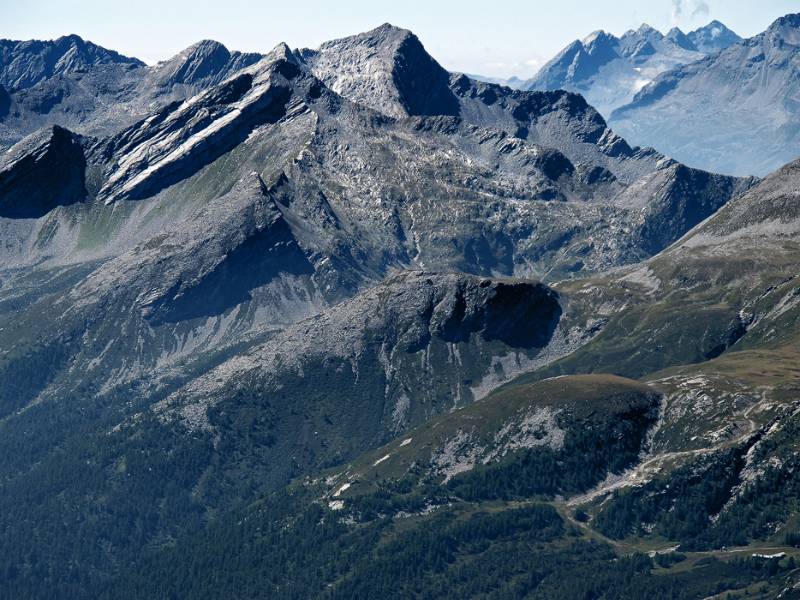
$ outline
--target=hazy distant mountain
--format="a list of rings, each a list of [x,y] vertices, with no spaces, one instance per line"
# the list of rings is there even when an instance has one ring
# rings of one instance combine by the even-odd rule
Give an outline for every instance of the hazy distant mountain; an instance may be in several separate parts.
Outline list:
[[[610,118],[614,129],[636,143],[652,145],[684,162],[699,167],[725,173],[763,175],[800,155],[800,13],[779,18],[764,33],[734,44],[702,60],[664,73],[640,91],[631,103],[615,111]],[[722,39],[728,37],[724,30],[715,38],[709,33],[720,29],[713,25],[698,39]]]
[[[589,103],[607,117],[614,109],[631,101],[637,92],[662,72],[703,58],[711,49],[712,42],[720,46],[732,43],[739,39],[731,31],[716,22],[687,34],[674,27],[666,36],[644,23],[638,30],[630,30],[618,38],[602,30],[594,32],[583,40],[576,40],[551,60],[531,79],[521,86],[525,89],[565,89],[581,93]],[[703,41],[702,48],[695,44],[694,39]],[[718,32],[715,37],[711,32]]]
[[[714,20],[707,25],[690,32],[687,36],[690,41],[698,51],[710,54],[724,49],[734,44],[742,41],[741,37],[717,20]]]

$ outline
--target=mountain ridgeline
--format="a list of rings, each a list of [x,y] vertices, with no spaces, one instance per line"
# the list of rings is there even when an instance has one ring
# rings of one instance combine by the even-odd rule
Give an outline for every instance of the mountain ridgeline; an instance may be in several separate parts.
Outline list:
[[[796,584],[795,553],[800,492],[795,466],[798,317],[798,164],[793,163],[762,180],[701,171],[619,137],[584,97],[570,90],[515,90],[444,70],[411,32],[388,25],[306,50],[280,44],[264,55],[233,52],[213,41],[203,41],[153,67],[71,36],[48,42],[0,41],[0,431],[0,596],[39,598],[705,597],[724,592],[777,593]],[[640,69],[722,57],[743,42],[715,21],[691,34],[640,29],[618,39],[600,32],[551,65],[550,73],[589,80],[613,64]]]

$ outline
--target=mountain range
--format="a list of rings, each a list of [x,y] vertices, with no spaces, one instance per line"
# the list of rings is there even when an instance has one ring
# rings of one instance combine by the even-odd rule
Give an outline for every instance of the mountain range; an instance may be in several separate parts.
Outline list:
[[[791,162],[763,179],[705,172],[618,136],[584,96],[565,90],[515,90],[444,70],[412,32],[388,24],[307,50],[280,44],[266,54],[240,54],[206,40],[153,67],[71,36],[50,42],[0,42],[0,133],[0,364],[0,596],[32,598],[708,597],[720,593],[794,596],[798,582],[800,491],[796,450],[800,296],[797,284],[800,163]],[[573,75],[606,49],[641,66],[669,46],[711,63],[747,43],[714,23],[689,35],[641,29],[619,39],[600,33],[576,50]],[[778,34],[792,40],[792,16]]]
[[[718,53],[663,73],[639,91],[630,103],[619,108],[610,115],[610,121],[615,129],[636,143],[657,144],[660,149],[693,165],[723,173],[764,175],[800,155],[800,114],[798,107],[800,72],[800,16],[795,14],[779,18],[763,33],[731,45]]]
[[[494,80],[518,89],[567,90],[582,94],[608,121],[612,128],[633,144],[652,146],[686,164],[711,171],[741,176],[750,175],[764,176],[799,155],[797,89],[798,73],[797,54],[798,24],[797,15],[788,15],[777,20],[764,32],[745,40],[717,21],[687,34],[674,27],[665,35],[646,25],[627,32],[619,38],[600,30],[567,46],[528,82]]]
[[[563,89],[579,93],[604,116],[608,117],[614,110],[631,102],[637,92],[663,72],[691,63],[741,41],[740,37],[717,20],[686,34],[675,26],[666,35],[644,23],[636,30],[629,30],[619,37],[602,30],[595,31],[582,40],[575,40],[539,69],[534,77],[524,81],[515,79],[495,82],[526,90],[540,90]]]

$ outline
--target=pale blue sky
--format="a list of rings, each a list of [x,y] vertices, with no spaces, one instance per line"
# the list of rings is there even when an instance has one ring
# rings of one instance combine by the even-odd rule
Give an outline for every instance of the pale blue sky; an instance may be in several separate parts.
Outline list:
[[[800,11],[800,0],[553,0],[546,2],[535,0],[393,0],[343,0],[336,2],[297,0],[250,2],[233,0],[0,0],[0,37],[15,39],[48,39],[74,32],[99,44],[152,63],[166,58],[202,38],[218,39],[231,49],[264,52],[283,40],[293,47],[315,47],[322,41],[367,30],[387,21],[414,31],[433,55],[448,69],[495,76],[531,76],[541,63],[573,40],[600,28],[619,34],[644,22],[665,31],[675,24],[688,31],[713,19],[721,20],[745,38],[758,33],[783,14]]]

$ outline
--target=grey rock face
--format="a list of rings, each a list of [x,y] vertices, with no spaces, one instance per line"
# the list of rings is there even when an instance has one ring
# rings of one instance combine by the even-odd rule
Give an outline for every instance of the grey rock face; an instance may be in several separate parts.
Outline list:
[[[539,73],[523,85],[523,89],[536,89],[541,90],[564,89],[580,93],[585,96],[589,103],[607,117],[616,109],[631,101],[640,89],[660,74],[678,66],[691,63],[738,41],[738,36],[718,22],[714,22],[687,35],[677,28],[673,28],[666,36],[644,23],[638,30],[630,30],[618,38],[601,30],[593,33],[583,40],[576,40],[540,69]]]
[[[687,164],[723,173],[763,175],[800,155],[800,131],[797,102],[793,98],[797,95],[800,78],[800,18],[797,14],[780,18],[764,33],[735,44],[702,60],[663,73],[639,92],[631,103],[614,111],[610,121],[614,128],[633,142],[653,145]]]
[[[643,244],[654,254],[670,245],[675,239],[671,232],[685,229],[687,231],[713,214],[724,205],[722,199],[735,197],[746,190],[750,184],[724,176],[690,168],[676,163],[671,170],[671,184],[663,189],[663,193],[654,198],[644,210],[646,215],[641,231]]]
[[[757,249],[759,239],[763,237],[763,245],[770,243],[779,244],[796,234],[800,228],[800,160],[795,160],[768,176],[756,186],[727,206],[706,223],[696,229],[688,239],[693,240],[692,245],[699,247],[709,243],[709,239],[713,239],[713,244],[721,246],[730,241],[730,236],[744,237],[749,238],[754,253]]]
[[[679,27],[672,27],[666,35],[665,37],[670,40],[678,46],[686,50],[695,51],[699,50],[693,41],[691,35],[687,35]],[[730,43],[736,43],[734,41]]]
[[[208,86],[218,83],[235,72],[253,64],[262,59],[263,55],[256,53],[231,52],[222,44],[213,40],[202,40],[179,53],[174,57],[166,61],[158,63],[151,71],[151,76],[160,86],[169,87],[178,84],[190,86],[202,84]]]
[[[98,193],[98,199],[109,201],[120,197],[141,198],[156,193],[159,189],[186,177],[186,171],[195,172],[201,167],[241,143],[255,126],[274,122],[285,115],[286,105],[290,92],[284,77],[293,77],[299,72],[288,62],[266,68],[257,79],[250,73],[243,73],[210,90],[195,97],[191,103],[172,105],[111,139],[98,153],[114,161],[107,168],[109,176]],[[181,140],[176,146],[171,140]]]
[[[300,50],[298,54],[313,74],[326,84],[331,90],[353,101],[394,117],[418,115],[458,115],[458,103],[449,87],[449,75],[425,50],[417,37],[409,31],[385,24],[369,32],[325,43],[317,50]]]
[[[254,172],[241,181],[228,193],[197,211],[168,235],[162,233],[106,264],[95,272],[71,294],[71,301],[78,305],[104,298],[118,300],[122,289],[135,294],[130,307],[154,325],[217,315],[250,299],[251,290],[270,284],[273,279],[311,273],[312,269],[279,209],[268,196],[263,181]]]

